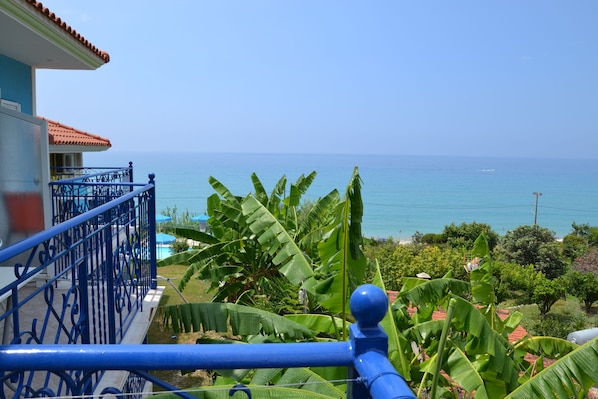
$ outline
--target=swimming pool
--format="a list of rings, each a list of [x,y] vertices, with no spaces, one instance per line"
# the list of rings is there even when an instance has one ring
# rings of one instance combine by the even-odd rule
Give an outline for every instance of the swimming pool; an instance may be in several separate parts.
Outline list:
[[[164,259],[172,255],[172,247],[168,245],[157,245],[156,248],[156,258],[159,260]]]

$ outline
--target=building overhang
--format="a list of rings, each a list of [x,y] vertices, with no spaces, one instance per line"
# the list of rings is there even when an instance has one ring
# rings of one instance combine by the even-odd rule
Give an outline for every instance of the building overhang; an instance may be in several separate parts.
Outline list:
[[[46,121],[48,133],[49,149],[49,153],[68,153],[91,152],[105,151],[112,147],[109,139],[80,130],[42,117],[37,118]]]
[[[0,8],[0,53],[15,60],[38,69],[56,69],[91,70],[99,68],[110,60],[109,54],[98,49],[87,40],[39,2],[35,0],[1,0]]]
[[[107,151],[111,147],[101,146],[93,146],[89,145],[85,146],[81,145],[49,145],[49,153],[54,154],[68,154],[75,153],[96,152]]]

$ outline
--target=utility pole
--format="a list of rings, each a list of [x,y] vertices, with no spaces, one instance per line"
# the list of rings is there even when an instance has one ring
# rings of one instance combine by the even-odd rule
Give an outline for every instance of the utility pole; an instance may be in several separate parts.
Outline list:
[[[539,196],[542,196],[542,193],[540,192],[533,192],[532,194],[536,196],[535,206],[534,221],[534,225],[538,224],[537,223],[538,204],[538,200]]]

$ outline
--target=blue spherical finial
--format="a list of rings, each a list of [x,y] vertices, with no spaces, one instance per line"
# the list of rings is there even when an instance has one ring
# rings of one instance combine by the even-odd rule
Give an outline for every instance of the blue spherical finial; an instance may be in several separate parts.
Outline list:
[[[356,289],[351,296],[350,301],[350,308],[352,313],[357,320],[360,327],[362,328],[375,327],[385,316],[388,306],[388,299],[386,294],[377,286],[370,284],[365,284]]]
[[[154,183],[155,175],[154,173],[149,173],[151,174],[148,174],[149,179],[149,183]]]

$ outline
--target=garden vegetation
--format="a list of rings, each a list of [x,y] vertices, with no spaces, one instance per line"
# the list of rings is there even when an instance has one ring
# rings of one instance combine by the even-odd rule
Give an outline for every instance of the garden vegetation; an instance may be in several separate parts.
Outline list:
[[[487,224],[475,223],[446,226],[441,234],[415,234],[410,244],[400,244],[391,240],[364,239],[361,233],[362,206],[360,177],[356,168],[344,193],[335,190],[304,207],[302,197],[316,177],[315,171],[288,185],[284,175],[269,194],[255,174],[251,176],[255,192],[242,196],[235,195],[214,177],[209,180],[216,193],[207,199],[209,234],[190,227],[173,226],[174,234],[201,244],[161,261],[158,266],[183,265],[187,267],[178,284],[183,293],[193,278],[208,282],[212,301],[163,307],[164,323],[175,332],[184,331],[202,334],[214,330],[233,342],[291,342],[347,339],[347,327],[353,320],[348,308],[348,297],[357,286],[367,281],[394,293],[389,312],[381,323],[389,337],[389,358],[420,398],[463,397],[490,398],[551,398],[583,396],[598,379],[598,339],[579,346],[563,339],[567,332],[587,326],[597,297],[596,286],[597,228],[573,223],[571,235],[558,243],[552,232],[539,226],[521,226],[500,238]],[[214,384],[232,386],[238,382],[263,388],[252,393],[254,397],[280,396],[310,398],[345,397],[344,368],[275,370],[241,370],[214,372]],[[550,316],[557,301],[573,301],[584,315],[559,330],[553,326],[564,321]],[[537,324],[525,326],[530,334],[515,343],[507,338],[523,321],[527,306],[535,306]],[[444,320],[435,320],[432,314],[440,309],[448,315]],[[501,316],[503,307],[509,307],[509,316]],[[198,342],[206,345],[213,340],[202,338]],[[212,397],[207,388],[203,397]],[[545,359],[553,359],[548,368]]]

